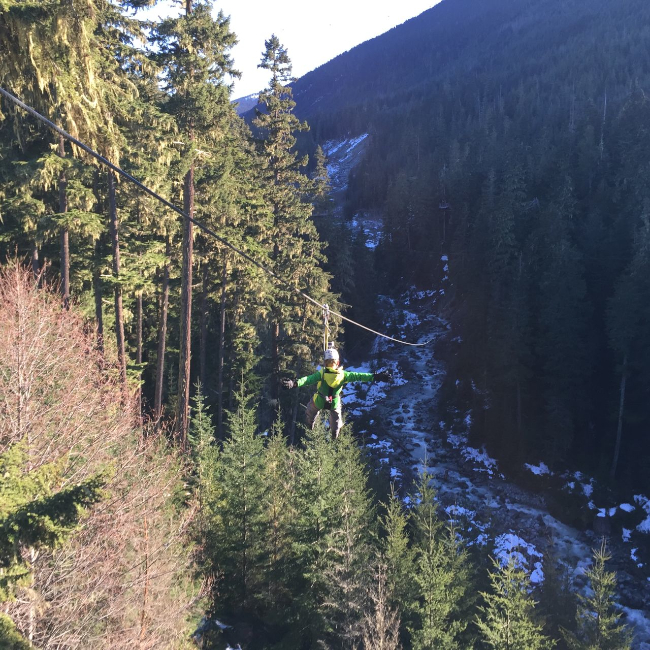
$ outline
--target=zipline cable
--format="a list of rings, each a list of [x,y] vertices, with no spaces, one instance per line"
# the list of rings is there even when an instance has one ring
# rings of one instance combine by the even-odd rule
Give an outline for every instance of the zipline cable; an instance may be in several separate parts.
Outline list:
[[[374,330],[343,315],[331,309],[324,304],[319,302],[301,290],[293,286],[286,280],[239,248],[227,241],[210,228],[187,214],[180,208],[166,199],[125,171],[42,115],[0,86],[0,94],[13,103],[39,120],[72,143],[96,159],[102,164],[117,173],[166,206],[195,225],[218,241],[279,282],[287,289],[298,294],[322,310],[327,309],[328,314],[336,316],[349,323],[366,330],[376,335],[400,344],[416,347],[424,346],[432,342],[433,338],[421,343],[413,343],[400,340]]]
[[[330,310],[328,305],[324,303],[323,308],[324,331],[323,344],[323,352],[327,351],[329,343],[329,338],[330,334],[329,323]]]

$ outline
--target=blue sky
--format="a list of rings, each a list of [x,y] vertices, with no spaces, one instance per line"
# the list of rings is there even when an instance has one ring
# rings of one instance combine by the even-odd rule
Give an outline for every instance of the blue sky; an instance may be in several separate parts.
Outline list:
[[[221,10],[231,18],[231,29],[238,35],[239,43],[232,51],[236,67],[242,74],[241,80],[235,81],[233,99],[258,92],[268,83],[268,72],[257,69],[266,39],[275,33],[286,48],[292,61],[294,76],[299,77],[355,46],[382,33],[437,4],[440,0],[325,0],[320,2],[300,0],[216,0],[215,11]],[[172,0],[166,0],[146,13],[147,17],[167,16],[180,11],[180,5]]]

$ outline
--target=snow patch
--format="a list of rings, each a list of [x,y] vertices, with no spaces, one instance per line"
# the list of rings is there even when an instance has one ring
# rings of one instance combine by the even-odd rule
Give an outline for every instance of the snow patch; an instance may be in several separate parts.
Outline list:
[[[476,513],[473,511],[458,505],[450,505],[445,508],[445,512],[453,519],[455,517],[465,517],[471,520],[475,517]]]
[[[648,515],[645,520],[640,523],[636,528],[639,532],[646,533],[650,533],[650,499],[649,499],[643,495],[635,495],[634,500],[640,508],[642,508]]]
[[[454,449],[458,449],[467,443],[467,437],[459,434],[447,433],[447,440],[449,444],[451,444]]]
[[[630,557],[632,561],[636,563],[637,568],[642,568],[644,567],[644,563],[639,561],[639,559],[637,555],[636,554],[638,550],[638,548],[636,547],[631,549],[630,553]]]
[[[479,450],[472,447],[466,447],[461,451],[466,460],[469,460],[478,465],[477,471],[486,472],[490,476],[494,476],[495,471],[498,471],[498,464],[496,460],[490,457],[484,449]]]
[[[551,474],[550,470],[544,462],[540,462],[539,465],[524,464],[526,465],[524,466],[534,474],[540,476],[544,475]]]
[[[500,535],[495,538],[495,555],[502,566],[507,565],[511,558],[514,560],[516,566],[527,571],[529,562],[532,558],[542,558],[543,556],[534,545],[527,542],[522,538],[512,532]],[[543,581],[542,563],[537,561],[534,565],[535,583]],[[532,573],[531,575],[531,581],[533,581]]]
[[[543,566],[541,562],[536,562],[534,565],[534,569],[530,575],[530,581],[534,584],[538,584],[542,583],[544,579]]]

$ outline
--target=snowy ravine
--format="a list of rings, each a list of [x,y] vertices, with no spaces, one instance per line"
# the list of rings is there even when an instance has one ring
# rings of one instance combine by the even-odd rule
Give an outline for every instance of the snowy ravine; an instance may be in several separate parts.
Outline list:
[[[469,533],[469,543],[487,545],[491,555],[505,560],[512,554],[529,573],[533,584],[539,584],[544,578],[543,553],[552,538],[554,555],[570,569],[576,589],[585,587],[584,571],[591,564],[593,548],[600,544],[596,533],[579,531],[560,522],[547,511],[542,495],[523,489],[508,481],[499,470],[498,462],[481,450],[470,447],[465,436],[447,432],[436,416],[436,395],[444,377],[444,365],[435,358],[435,344],[414,348],[378,339],[372,358],[358,368],[346,367],[350,370],[365,370],[373,363],[382,368],[390,368],[394,377],[393,384],[349,385],[344,396],[345,411],[374,456],[388,468],[397,485],[405,486],[418,471],[424,470],[433,478],[441,508],[451,520],[462,521]],[[418,342],[446,334],[446,324],[435,315],[435,292],[420,292],[403,296],[406,324],[402,329],[405,340]],[[634,650],[650,650],[650,614],[646,611],[623,606],[625,620],[636,628]],[[527,467],[532,473],[542,473],[549,470],[542,464]],[[383,299],[394,314],[399,306]],[[637,588],[647,590],[647,585],[637,581]]]
[[[387,467],[396,485],[408,487],[413,475],[422,470],[430,475],[437,490],[440,506],[450,519],[462,521],[468,533],[468,543],[486,545],[493,556],[505,559],[512,554],[528,571],[534,585],[544,580],[543,554],[552,538],[554,555],[569,568],[576,589],[585,590],[584,570],[592,563],[592,548],[599,546],[600,537],[591,531],[583,532],[562,523],[547,511],[543,494],[524,489],[507,480],[501,472],[497,462],[482,450],[471,448],[465,434],[447,432],[437,410],[436,396],[445,374],[445,367],[435,356],[435,342],[422,347],[408,347],[377,338],[371,359],[353,370],[366,370],[370,366],[392,369],[393,384],[355,384],[345,389],[344,410],[372,454]],[[441,255],[442,282],[439,288],[418,292],[413,289],[396,300],[380,297],[384,322],[373,326],[405,340],[419,342],[447,335],[447,324],[439,318],[437,303],[444,294],[449,278],[449,259]],[[624,578],[627,595],[620,589],[624,619],[635,631],[634,650],[650,650],[650,568],[636,561],[634,545],[628,543],[631,531],[623,529],[622,538],[610,539],[610,548],[615,558],[635,561],[636,573],[645,572],[643,576],[624,574],[616,567],[619,583]],[[362,154],[365,137],[327,143],[323,150],[330,156],[330,172],[335,195],[341,196],[350,170]],[[632,503],[619,505],[618,511],[633,511],[645,518],[635,529],[635,535],[650,535],[650,500],[638,494]],[[350,226],[366,234],[366,246],[373,249],[382,233],[376,218],[359,213]],[[578,490],[589,498],[593,482],[578,474],[567,479],[566,490]],[[529,471],[539,476],[549,472],[543,463],[526,466]],[[590,502],[595,517],[613,514]]]

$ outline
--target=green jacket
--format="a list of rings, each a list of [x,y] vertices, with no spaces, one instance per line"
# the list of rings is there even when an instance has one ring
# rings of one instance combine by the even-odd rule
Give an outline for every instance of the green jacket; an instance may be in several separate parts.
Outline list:
[[[336,369],[324,368],[311,375],[299,378],[296,383],[298,387],[309,385],[317,384],[317,391],[313,398],[316,405],[319,409],[337,409],[340,404],[340,396],[343,386],[348,383],[358,381],[369,382],[374,380],[374,373],[369,373],[349,372],[340,367]],[[332,397],[331,403],[328,402],[327,397]]]

